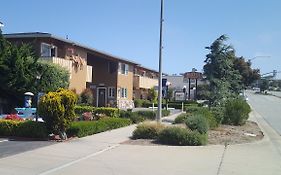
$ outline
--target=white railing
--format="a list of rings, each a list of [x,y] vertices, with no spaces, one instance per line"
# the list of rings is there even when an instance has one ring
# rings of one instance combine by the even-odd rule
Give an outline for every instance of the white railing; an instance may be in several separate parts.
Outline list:
[[[145,77],[139,76],[135,76],[134,79],[134,86],[137,88],[149,89],[158,85],[158,79]]]
[[[69,72],[70,77],[71,79],[72,69],[72,62],[73,61],[62,58],[56,57],[41,57],[41,60],[44,60],[49,61],[53,63],[57,64],[64,68]]]

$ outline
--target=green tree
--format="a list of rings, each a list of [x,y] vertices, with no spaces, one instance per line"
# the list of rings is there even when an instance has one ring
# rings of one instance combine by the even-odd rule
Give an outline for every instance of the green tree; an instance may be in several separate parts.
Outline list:
[[[215,106],[219,104],[224,102],[228,97],[238,94],[242,89],[241,82],[241,76],[238,71],[234,67],[234,61],[236,57],[235,55],[235,51],[232,46],[225,44],[227,37],[224,35],[222,35],[212,43],[210,47],[205,47],[211,52],[206,55],[205,63],[204,68],[204,74],[209,82],[210,84],[210,96],[209,98],[210,104]]]
[[[197,88],[197,99],[204,100],[209,99],[210,97],[210,91],[209,84],[200,84],[202,85],[198,85]]]
[[[245,61],[245,58],[243,57],[239,57],[234,60],[234,68],[239,71],[240,74],[242,79],[241,80],[244,87],[250,86],[253,82],[260,79],[260,70],[258,69],[252,69],[251,66],[251,62],[249,61]]]
[[[157,101],[157,93],[155,89],[154,88],[150,88],[148,92],[148,98],[151,102],[156,103]]]
[[[0,32],[0,92],[0,98],[5,100],[9,103],[11,111],[15,106],[23,106],[23,97],[25,92],[30,91],[36,93],[39,91],[43,92],[54,91],[60,88],[67,88],[69,83],[68,80],[69,76],[67,71],[63,68],[57,65],[51,63],[41,62],[37,62],[39,58],[33,53],[33,49],[29,44],[14,45],[7,41],[3,36],[1,29]],[[37,79],[38,75],[41,75],[41,79]]]
[[[15,46],[10,43],[3,38],[2,31],[0,31],[0,85],[1,83],[0,90],[1,92],[0,97],[8,101],[12,108],[18,105],[23,104],[23,94],[28,91],[35,91],[35,86],[34,86],[36,79],[36,62],[38,58],[34,55],[29,45],[24,44],[20,46]]]
[[[269,80],[265,79],[261,79],[260,82],[260,91],[263,92],[266,90],[268,90],[269,86]]]
[[[38,61],[37,64],[37,77],[39,74],[40,78],[41,79],[37,79],[36,86],[37,91],[42,92],[46,92],[55,91],[59,89],[60,88],[68,88],[69,84],[69,75],[68,71],[64,68],[56,64],[50,62],[44,61]]]

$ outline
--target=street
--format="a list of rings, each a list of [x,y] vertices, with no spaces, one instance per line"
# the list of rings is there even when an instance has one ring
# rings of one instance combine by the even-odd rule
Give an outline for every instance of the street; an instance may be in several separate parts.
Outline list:
[[[3,138],[0,138],[0,158],[1,158],[13,155],[27,151],[28,151],[46,146],[48,146],[56,143],[57,142],[43,141],[19,141],[11,140]]]
[[[247,94],[249,98],[249,103],[255,111],[261,115],[276,131],[277,132],[281,135],[281,98],[276,97],[268,95],[255,94],[251,91],[248,91]],[[276,94],[281,95],[281,93],[275,92]]]

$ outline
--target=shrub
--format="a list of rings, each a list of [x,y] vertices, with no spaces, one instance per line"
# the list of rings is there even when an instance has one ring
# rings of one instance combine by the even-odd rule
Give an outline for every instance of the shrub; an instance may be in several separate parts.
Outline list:
[[[199,115],[194,115],[192,116],[191,116],[187,118],[185,124],[186,122],[187,127],[193,131],[197,131],[202,134],[208,133],[207,132],[209,128],[208,124],[207,119]]]
[[[251,110],[249,105],[243,99],[237,98],[239,99],[233,99],[229,100],[226,102],[224,115],[223,122],[224,124],[237,125],[244,125],[246,121],[249,117],[249,114]]]
[[[159,134],[164,128],[165,126],[161,124],[157,123],[144,123],[139,125],[138,125],[136,129],[133,131],[133,135],[132,138],[135,139],[157,139]]]
[[[146,118],[144,119],[155,120],[156,116],[156,112],[151,111],[147,110],[144,110],[140,111],[136,111],[135,113],[139,116]]]
[[[112,118],[119,117],[119,110],[118,108],[104,107],[97,107],[99,108],[95,108],[93,112],[95,116],[102,115],[104,115],[108,117],[114,117]]]
[[[170,114],[170,110],[168,110],[164,109],[163,111],[162,109],[162,116],[169,116]]]
[[[185,106],[184,110],[187,112],[192,113],[199,111],[202,107],[195,106],[191,106],[187,105],[189,106]]]
[[[76,105],[74,109],[75,110],[75,114],[77,115],[81,115],[86,112],[93,112],[94,111],[94,107],[92,106],[84,106]]]
[[[118,128],[130,125],[131,123],[131,121],[127,119],[117,118],[106,118],[96,121],[87,121],[73,122],[70,127],[67,131],[67,134],[70,136],[85,137],[83,136],[91,135],[109,130]]]
[[[181,146],[188,145],[192,146],[205,145],[207,142],[207,135],[205,134],[201,134],[195,131],[190,131],[184,128],[176,127],[167,127],[161,131],[158,138],[159,142],[163,144],[174,145],[183,145]]]
[[[211,129],[217,128],[218,127],[218,123],[216,119],[211,111],[208,110],[210,109],[203,107],[202,106],[199,110],[193,113],[195,115],[199,115],[207,119],[208,124]]]
[[[120,112],[120,116],[121,118],[125,118],[129,119],[134,123],[138,123],[144,121],[145,119],[144,117],[140,116],[136,113],[134,112],[121,110]]]
[[[137,107],[142,107],[143,103],[143,100],[141,99],[135,99],[134,102],[134,106]]]
[[[54,92],[50,92],[43,96],[40,100],[38,108],[38,112],[39,114],[43,119],[49,132],[58,133],[63,135],[61,136],[65,136],[65,132],[68,127],[69,127],[71,123],[75,118],[75,111],[74,113],[75,104],[77,101],[77,97],[72,91],[64,89],[59,89],[58,91]]]
[[[84,121],[89,121],[93,120],[93,116],[91,112],[84,112],[82,115]]]
[[[211,113],[212,113],[215,119],[219,126],[220,123],[221,125],[224,115],[224,108],[220,107],[212,107],[211,109]]]
[[[188,118],[190,114],[186,113],[183,113],[181,114],[175,118],[174,122],[175,124],[184,123],[187,118]]]
[[[14,136],[15,134],[16,129],[20,123],[19,121],[7,120],[0,120],[0,136]]]
[[[0,120],[0,135],[3,136],[25,137],[32,138],[46,138],[48,134],[46,127],[44,124],[45,123],[31,121],[27,121],[19,122],[21,121],[4,120]]]
[[[79,98],[79,102],[80,104],[93,105],[93,103],[94,99],[92,90],[88,88],[87,88],[80,94]]]

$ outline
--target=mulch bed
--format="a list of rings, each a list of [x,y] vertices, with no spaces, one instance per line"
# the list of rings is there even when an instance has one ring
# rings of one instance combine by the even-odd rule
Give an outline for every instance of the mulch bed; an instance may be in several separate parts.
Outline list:
[[[215,129],[208,132],[208,145],[223,145],[227,144],[229,145],[234,144],[238,144],[254,142],[260,140],[264,137],[263,133],[260,129],[257,123],[251,121],[247,121],[245,125],[241,126],[237,126],[223,125]],[[120,144],[138,145],[153,146],[161,145],[154,140],[144,139],[139,139],[135,140],[131,139]]]

